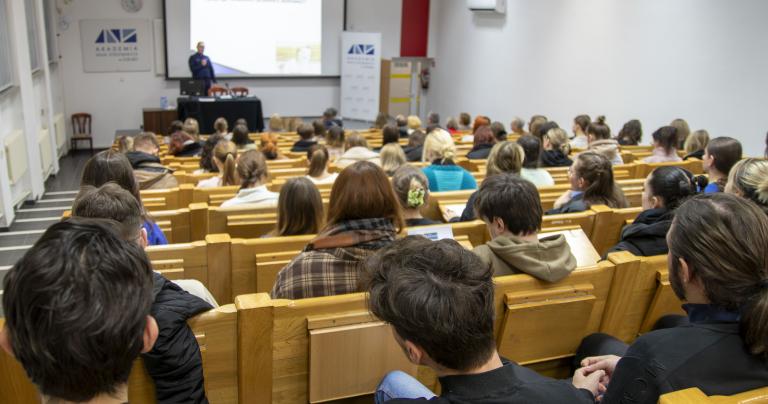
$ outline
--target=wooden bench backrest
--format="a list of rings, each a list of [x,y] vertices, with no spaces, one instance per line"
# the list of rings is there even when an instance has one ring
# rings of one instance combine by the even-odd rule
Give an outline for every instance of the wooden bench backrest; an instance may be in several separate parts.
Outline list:
[[[237,312],[235,306],[230,304],[200,314],[188,322],[196,337],[201,351],[206,394],[211,403],[238,403],[237,344]],[[31,403],[40,402],[39,394],[19,363],[4,351],[0,349],[0,369],[3,376],[0,380],[0,403]],[[153,404],[157,402],[154,383],[145,370],[142,359],[138,358],[135,362],[128,383],[129,402]],[[0,329],[5,321],[0,318]]]
[[[608,259],[618,267],[611,288],[611,303],[606,311],[600,331],[608,333],[626,342],[632,342],[642,331],[648,331],[661,316],[667,314],[684,314],[678,300],[676,306],[674,293],[670,296],[671,288],[668,283],[667,256],[663,255],[651,257],[637,257],[627,251],[608,254]]]
[[[609,249],[618,243],[622,229],[625,225],[627,220],[634,220],[641,211],[642,213],[642,207],[634,207],[619,209],[611,209],[604,205],[595,205],[590,208],[597,214],[594,225],[595,233],[589,238],[598,252],[602,257]]]
[[[659,404],[763,404],[768,403],[768,387],[761,388],[745,392],[730,396],[708,396],[698,388],[690,388],[661,395],[659,400]]]
[[[496,319],[497,344],[501,355],[522,364],[543,366],[545,362],[559,362],[561,369],[565,361],[574,355],[583,337],[599,330],[614,272],[614,265],[607,261],[603,261],[594,266],[576,269],[571,275],[556,283],[548,283],[524,274],[498,277],[494,278],[495,286]]]

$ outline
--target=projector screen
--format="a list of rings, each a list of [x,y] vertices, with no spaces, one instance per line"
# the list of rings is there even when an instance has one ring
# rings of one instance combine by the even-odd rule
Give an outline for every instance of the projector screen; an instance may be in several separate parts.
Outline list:
[[[188,60],[196,51],[196,44],[200,41],[205,43],[205,53],[210,59],[217,78],[336,76],[340,75],[340,37],[344,27],[344,0],[164,0],[166,53],[166,77],[170,79],[191,78]]]

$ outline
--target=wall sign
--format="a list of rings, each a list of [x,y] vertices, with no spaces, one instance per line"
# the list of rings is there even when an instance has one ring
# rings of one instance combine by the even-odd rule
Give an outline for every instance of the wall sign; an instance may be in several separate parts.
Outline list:
[[[80,21],[81,48],[83,55],[83,67],[85,72],[113,72],[150,71],[152,67],[153,45],[152,32],[149,20],[136,19],[126,20],[97,20],[88,19]]]

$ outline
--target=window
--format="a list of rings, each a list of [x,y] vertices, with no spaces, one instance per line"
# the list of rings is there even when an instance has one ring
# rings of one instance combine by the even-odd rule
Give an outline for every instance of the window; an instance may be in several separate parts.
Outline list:
[[[7,89],[13,85],[13,77],[10,52],[11,54],[7,13],[6,0],[0,0],[0,91]]]
[[[44,8],[45,29],[47,49],[47,59],[48,63],[54,63],[58,61],[57,55],[58,51],[56,32],[57,17],[54,0],[43,0]]]
[[[38,33],[37,19],[35,1],[24,1],[29,45],[30,59],[31,70],[34,72],[40,69],[41,65],[40,64]]]

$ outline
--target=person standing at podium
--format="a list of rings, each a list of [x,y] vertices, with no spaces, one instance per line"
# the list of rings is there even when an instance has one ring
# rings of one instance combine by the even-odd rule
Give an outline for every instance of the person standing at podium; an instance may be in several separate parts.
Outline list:
[[[216,82],[213,66],[209,57],[203,54],[205,47],[205,43],[201,41],[197,43],[197,52],[190,56],[188,63],[193,79],[198,80],[202,80],[204,83],[204,96],[207,96],[212,83]]]

